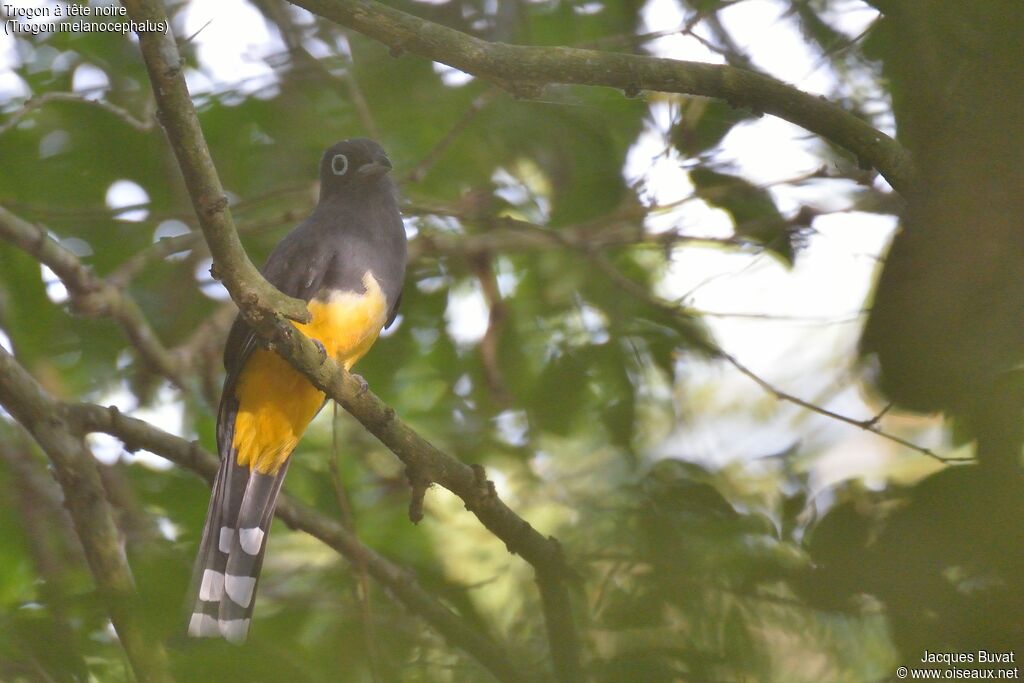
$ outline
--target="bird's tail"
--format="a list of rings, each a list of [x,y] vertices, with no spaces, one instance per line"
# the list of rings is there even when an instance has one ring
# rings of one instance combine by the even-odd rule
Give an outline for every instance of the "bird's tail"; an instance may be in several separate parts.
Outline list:
[[[247,635],[254,606],[256,588],[278,495],[288,467],[287,460],[276,474],[264,474],[238,464],[231,448],[223,458],[214,483],[198,556],[193,573],[190,594],[194,602],[188,628],[189,635],[195,637],[223,637],[231,642],[242,643]]]

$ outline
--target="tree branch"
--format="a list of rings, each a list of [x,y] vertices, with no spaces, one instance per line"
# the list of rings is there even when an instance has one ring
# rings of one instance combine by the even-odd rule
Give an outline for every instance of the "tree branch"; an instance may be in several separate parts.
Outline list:
[[[213,276],[222,280],[233,300],[246,306],[248,321],[262,323],[269,318],[269,325],[281,316],[301,322],[308,322],[309,314],[303,301],[282,294],[263,279],[242,248],[228,205],[228,199],[222,187],[202,132],[184,80],[183,63],[170,30],[165,33],[157,32],[139,33],[139,41],[158,107],[158,117],[172,145],[197,217],[215,261]],[[124,0],[124,4],[134,21],[168,22],[163,6],[154,0]]]
[[[493,87],[476,97],[464,113],[416,166],[403,177],[405,182],[416,183],[421,182],[430,170],[486,106],[494,100],[498,91]]]
[[[51,237],[43,227],[26,221],[0,206],[0,238],[14,245],[54,271],[68,289],[74,312],[90,317],[110,317],[118,323],[141,357],[157,372],[182,389],[186,388],[179,364],[175,358],[163,345],[136,303],[122,291],[94,274],[75,254],[63,247]]]
[[[749,369],[736,358],[717,345],[713,343],[707,350],[713,357],[723,359],[745,376],[753,381],[763,390],[779,400],[791,403],[812,412],[862,429],[946,464],[962,464],[975,461],[974,459],[943,456],[926,447],[921,446],[901,437],[881,430],[878,426],[879,419],[889,410],[888,406],[881,414],[865,419],[857,419],[832,411],[779,389]],[[693,317],[694,312],[655,296],[646,289],[623,274],[599,254],[588,252],[588,256],[593,263],[625,291],[635,298],[674,317],[685,316],[688,320]]]
[[[86,564],[71,519],[63,505],[63,496],[59,486],[48,472],[46,459],[38,456],[30,434],[19,426],[0,425],[0,462],[7,469],[9,484],[5,493],[12,501],[19,518],[17,523],[23,530],[28,549],[40,581],[36,591],[41,603],[47,607],[54,620],[61,649],[74,654],[76,665],[84,671],[85,665],[75,647],[75,631],[69,614],[74,590],[70,587],[72,570]],[[4,669],[0,665],[0,677],[4,677]]]
[[[646,232],[642,224],[642,218],[616,217],[591,224],[584,224],[551,230],[541,225],[506,216],[474,220],[486,229],[481,233],[463,234],[421,231],[409,244],[409,257],[411,261],[427,256],[460,256],[466,258],[540,250],[556,247],[599,249],[610,247],[647,245],[663,247],[681,243],[742,247],[752,244],[747,239],[731,237],[723,238],[690,236],[672,230],[656,233]]]
[[[512,404],[512,397],[508,390],[500,364],[499,355],[502,334],[508,315],[508,308],[501,295],[492,261],[493,255],[483,252],[469,259],[469,265],[480,285],[483,296],[488,308],[488,322],[486,330],[479,344],[480,357],[486,381],[494,400],[500,405],[507,407]]]
[[[462,202],[447,204],[418,201],[402,205],[402,213],[407,216],[449,216],[457,219],[464,225],[477,225],[481,231],[467,234],[422,232],[409,243],[409,262],[427,255],[446,256],[471,256],[528,251],[571,243],[578,246],[604,247],[637,244],[664,246],[683,242],[738,247],[749,246],[752,242],[741,237],[714,238],[684,235],[676,231],[649,233],[643,227],[643,221],[648,215],[677,208],[684,203],[725,193],[712,187],[699,197],[691,194],[664,206],[631,207],[595,221],[559,228],[557,238],[544,226],[508,216],[478,216]],[[207,253],[201,230],[160,239],[126,259],[106,277],[108,283],[122,288],[151,262],[185,250],[202,248]],[[238,234],[248,234],[295,224],[307,215],[316,204],[304,200],[313,194],[303,187],[299,192],[303,199],[290,208],[274,215],[237,223]],[[832,175],[823,167],[794,177],[759,185],[764,188],[816,179],[853,179],[843,175]],[[435,154],[443,152],[440,143],[420,164],[432,164]],[[295,192],[294,186],[271,193]],[[742,223],[735,232],[744,233],[748,225]],[[241,206],[255,200],[242,201],[233,208],[237,212]],[[187,222],[188,216],[175,216]],[[36,213],[42,207],[30,207]]]
[[[768,76],[734,67],[576,48],[520,46],[486,41],[370,0],[288,0],[294,4],[364,34],[391,48],[393,55],[407,51],[494,82],[520,96],[534,96],[547,84],[575,84],[615,87],[631,95],[647,90],[711,97],[727,100],[730,104],[778,116],[819,135],[852,152],[862,166],[875,168],[898,191],[904,194],[912,187],[914,172],[908,152],[894,140],[825,98],[814,96]]]
[[[253,0],[266,19],[274,24],[280,32],[289,54],[295,63],[300,63],[327,81],[336,83],[340,81],[345,87],[366,134],[375,139],[380,139],[380,131],[372,112],[353,72],[353,61],[351,57],[347,66],[340,75],[336,75],[308,51],[305,46],[306,35],[304,27],[297,26],[288,11],[284,0]],[[340,34],[345,35],[344,30],[338,30]]]
[[[132,574],[121,547],[121,540],[104,493],[95,462],[81,435],[75,433],[63,405],[53,400],[15,360],[0,347],[0,402],[32,435],[53,463],[54,471],[99,592],[107,606],[115,629],[137,679],[143,682],[171,681],[163,648],[146,635],[135,608],[136,599]]]
[[[360,609],[363,626],[364,646],[366,650],[371,683],[381,683],[380,654],[376,634],[376,625],[371,608],[371,597],[365,558],[360,554],[354,559],[357,576],[353,592]],[[338,442],[338,407],[335,403],[332,407],[332,418],[331,457],[329,461],[329,469],[341,517],[342,526],[353,535],[354,539],[362,543],[357,530],[351,502],[342,477],[340,464],[342,457]]]
[[[267,292],[275,291],[252,265],[243,251],[183,78],[181,60],[172,35],[152,32],[139,34],[140,45],[152,83],[160,118],[176,155],[218,271],[232,297],[253,329],[279,354],[349,412],[401,459],[406,467],[454,492],[488,529],[505,543],[510,552],[519,554],[534,567],[544,605],[555,671],[562,681],[579,681],[582,677],[579,648],[571,613],[566,611],[570,602],[566,580],[569,574],[558,542],[537,532],[499,499],[480,466],[471,467],[433,446],[395,416],[395,412],[328,357],[293,326],[280,319],[272,305],[288,303],[287,316],[298,321],[309,319],[303,302]],[[155,0],[123,0],[133,21],[166,22],[162,6]],[[550,620],[558,612],[557,628]]]
[[[97,107],[113,115],[136,130],[147,133],[153,126],[152,111],[147,111],[141,119],[137,119],[127,110],[111,103],[100,100],[91,99],[76,93],[62,92],[50,92],[39,96],[26,100],[20,108],[10,114],[9,118],[0,126],[0,135],[15,127],[26,115],[52,102],[67,102],[85,104]]]
[[[513,511],[499,498],[481,465],[469,466],[431,444],[400,419],[390,407],[331,359],[324,359],[311,341],[289,325],[285,333],[275,335],[271,344],[285,359],[309,378],[313,383],[359,420],[369,431],[402,460],[408,470],[439,484],[461,498],[467,508],[496,536],[504,542],[509,552],[520,555],[534,567],[544,606],[556,673],[562,681],[579,681],[582,677],[578,643],[572,618],[566,581],[571,573],[565,563],[560,544],[552,537],[545,537]]]
[[[162,238],[140,250],[125,260],[107,276],[107,281],[114,286],[124,286],[140,273],[144,271],[152,261],[163,259],[173,254],[191,249],[202,248],[205,254],[207,249],[202,231],[192,231],[183,234]],[[238,227],[239,234],[244,234],[293,225],[308,215],[314,204],[310,202],[299,202],[295,207],[283,211],[267,218],[241,222]]]
[[[352,532],[313,509],[296,502],[283,492],[279,499],[276,515],[291,528],[305,532],[320,540],[353,563],[362,562],[372,576],[412,612],[426,620],[452,645],[466,651],[500,681],[527,681],[536,679],[524,667],[509,658],[506,647],[500,646],[471,626],[419,586],[411,572],[393,563],[362,544]],[[122,439],[127,450],[146,449],[199,474],[210,483],[218,470],[217,458],[198,445],[158,429],[144,421],[124,415],[115,409],[85,403],[65,404],[65,409],[81,433],[102,432]]]
[[[62,403],[53,399],[7,352],[0,348],[0,403],[26,428],[51,457],[78,535],[102,593],[113,598],[112,615],[118,633],[134,665],[137,658],[144,664],[151,661],[142,655],[151,654],[155,663],[164,662],[160,646],[144,644],[126,598],[135,591],[111,512],[104,495],[95,460],[83,444],[84,435],[99,431],[121,439],[127,450],[146,449],[212,480],[218,468],[217,458],[196,445],[113,409],[86,403]],[[362,545],[351,532],[316,512],[282,495],[276,512],[289,527],[312,534],[351,561],[361,558],[370,573],[408,608],[431,624],[449,643],[470,653],[500,681],[526,681],[538,678],[510,660],[505,649],[493,642],[427,593],[416,582],[413,575]],[[163,681],[168,679],[136,668],[140,681]]]
[[[742,247],[751,244],[750,240],[734,237],[721,238],[692,236],[673,231],[651,233],[644,230],[642,222],[645,214],[617,215],[590,223],[560,227],[557,238],[544,226],[508,216],[473,217],[449,205],[430,205],[422,202],[401,207],[405,216],[452,216],[467,224],[479,226],[481,232],[461,233],[422,231],[409,242],[409,263],[427,256],[455,256],[470,257],[485,254],[501,254],[531,251],[569,244],[599,248],[617,246],[647,244],[654,246],[666,246],[679,243],[714,244],[723,246]],[[201,232],[190,232],[162,238],[126,259],[105,278],[108,283],[117,287],[123,287],[151,263],[175,253],[191,249],[206,249]],[[263,219],[238,224],[239,233],[246,234],[294,224],[306,216],[314,206],[303,204]]]

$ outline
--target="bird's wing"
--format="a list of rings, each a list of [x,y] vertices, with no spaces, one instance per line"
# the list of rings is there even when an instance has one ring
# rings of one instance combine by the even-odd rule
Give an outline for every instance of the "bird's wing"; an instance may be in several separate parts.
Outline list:
[[[402,294],[400,291],[388,314],[388,316],[384,326],[385,329],[388,329],[394,321],[398,314],[402,298]]]

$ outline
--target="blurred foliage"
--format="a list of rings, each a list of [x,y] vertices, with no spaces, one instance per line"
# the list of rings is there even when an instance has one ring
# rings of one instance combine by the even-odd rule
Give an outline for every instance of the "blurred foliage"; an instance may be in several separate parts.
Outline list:
[[[506,501],[539,529],[560,538],[577,573],[576,604],[588,672],[596,681],[861,681],[886,679],[895,665],[934,651],[1009,648],[1024,641],[1020,513],[1017,481],[989,482],[968,468],[943,471],[916,485],[870,490],[855,480],[825,491],[811,489],[812,447],[755,464],[700,466],[674,451],[672,436],[692,418],[676,406],[693,364],[705,361],[711,339],[699,315],[674,315],[609,276],[609,266],[646,294],[657,290],[676,250],[634,244],[609,248],[597,260],[584,244],[466,255],[426,249],[410,265],[399,323],[358,366],[370,385],[416,429],[463,461],[484,463]],[[626,98],[616,91],[551,86],[538,101],[522,100],[408,54],[395,58],[378,44],[270,0],[260,1],[272,35],[294,37],[308,52],[283,48],[255,57],[272,75],[212,85],[196,42],[179,41],[208,143],[252,257],[259,262],[316,201],[315,167],[322,148],[340,138],[378,133],[396,165],[412,235],[475,238],[490,233],[502,216],[533,223],[557,235],[624,224],[645,236],[644,189],[623,176],[626,154],[653,126],[655,98]],[[165,640],[179,681],[367,681],[375,664],[383,681],[474,681],[488,679],[484,670],[373,586],[364,617],[355,570],[317,541],[275,525],[248,646],[185,640],[183,598],[209,494],[198,477],[126,455],[103,471],[116,502],[149,627]],[[223,339],[226,301],[208,275],[209,257],[197,240],[174,254],[151,256],[122,281],[168,348],[181,348],[191,363],[188,391],[171,390],[139,360],[113,322],[77,317],[31,257],[0,242],[0,323],[21,361],[55,396],[144,408],[152,420],[211,446]],[[141,132],[107,110],[86,102],[51,102],[0,134],[0,205],[44,226],[102,277],[119,272],[162,237],[197,229],[177,167],[159,126]],[[41,455],[6,421],[0,436],[0,680],[121,681],[130,678]],[[546,666],[544,629],[530,569],[484,531],[451,495],[431,489],[424,522],[414,528],[405,518],[407,487],[397,460],[343,415],[336,421],[341,473],[362,539],[378,552],[414,570],[420,582],[478,629],[508,643],[533,666]],[[719,102],[677,97],[663,144],[689,173],[697,199],[730,215],[738,248],[768,253],[789,267],[800,257],[800,222],[777,207],[775,195],[715,158],[721,140],[757,115]],[[390,5],[489,39],[545,45],[614,45],[645,53],[643,4],[632,0],[426,3],[398,0]],[[12,70],[33,96],[71,90],[77,74],[101,72],[107,82],[88,93],[142,117],[152,96],[133,39],[105,33],[8,38],[18,59]],[[836,27],[847,0],[778,2],[803,32],[810,50],[842,79],[865,79],[879,88],[836,92],[853,111],[877,111],[886,84],[856,41]],[[333,455],[330,412],[326,410],[299,447],[286,490],[330,517],[341,515],[328,464]],[[107,192],[122,179],[138,185],[147,197],[141,219],[112,208]],[[891,195],[848,183],[841,190],[870,211],[893,212]],[[715,12],[734,3],[701,0],[678,5],[688,18],[699,13],[722,46]],[[178,36],[186,14],[214,0],[169,3]],[[24,103],[0,102],[0,125]],[[842,167],[836,151],[820,146],[823,162]]]
[[[706,168],[696,168],[689,173],[697,194],[711,205],[725,210],[734,221],[736,236],[749,238],[764,246],[788,265],[792,265],[795,255],[795,232],[776,207],[769,191],[737,176],[719,172]]]

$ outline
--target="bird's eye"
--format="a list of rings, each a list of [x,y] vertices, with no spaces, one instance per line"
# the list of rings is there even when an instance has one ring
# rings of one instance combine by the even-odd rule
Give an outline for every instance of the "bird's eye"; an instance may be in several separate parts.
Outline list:
[[[349,163],[346,155],[342,154],[336,154],[331,161],[331,168],[334,175],[340,176],[345,175],[348,169]]]

